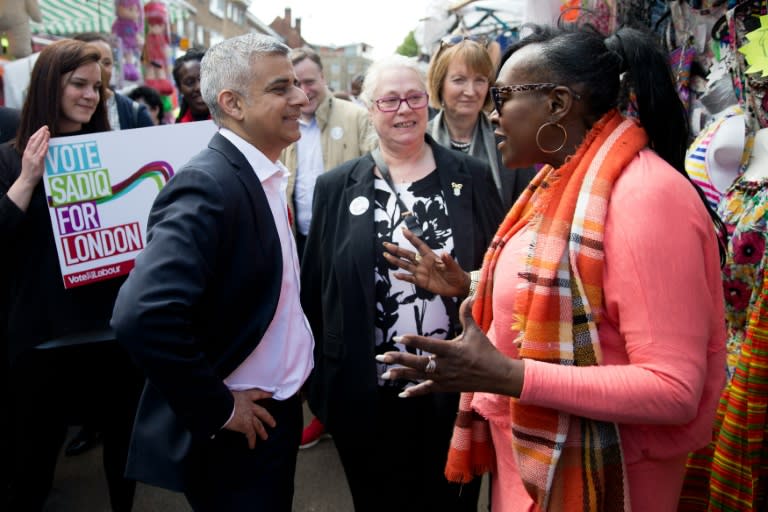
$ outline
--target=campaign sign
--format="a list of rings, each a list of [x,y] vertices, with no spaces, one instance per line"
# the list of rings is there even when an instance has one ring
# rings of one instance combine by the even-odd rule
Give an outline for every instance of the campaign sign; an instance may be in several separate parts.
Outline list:
[[[45,162],[44,184],[65,288],[72,288],[124,275],[132,269],[135,256],[145,247],[147,218],[154,200],[160,190],[190,158],[206,147],[217,128],[212,121],[205,121],[65,137],[51,138]]]

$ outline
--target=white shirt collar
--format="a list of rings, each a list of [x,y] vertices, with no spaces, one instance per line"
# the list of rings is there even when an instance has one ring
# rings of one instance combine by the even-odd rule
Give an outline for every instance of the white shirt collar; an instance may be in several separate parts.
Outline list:
[[[260,181],[264,182],[279,172],[281,178],[287,176],[288,172],[285,166],[279,161],[273,162],[254,146],[248,142],[231,130],[223,127],[218,132],[228,140],[242,153],[253,169]]]

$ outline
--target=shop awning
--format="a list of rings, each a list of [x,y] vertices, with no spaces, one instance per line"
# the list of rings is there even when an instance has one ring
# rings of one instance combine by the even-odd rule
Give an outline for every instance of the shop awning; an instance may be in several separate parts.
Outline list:
[[[31,23],[32,31],[36,33],[47,33],[53,35],[68,35],[83,32],[110,32],[115,17],[114,0],[39,0],[40,9],[43,17],[42,23]]]
[[[114,0],[38,0],[43,19],[42,23],[31,22],[32,33],[44,33],[64,36],[84,32],[96,32],[109,33],[115,18]],[[186,2],[178,2],[172,1],[167,3],[169,11],[169,16],[172,22],[186,14],[183,6]]]

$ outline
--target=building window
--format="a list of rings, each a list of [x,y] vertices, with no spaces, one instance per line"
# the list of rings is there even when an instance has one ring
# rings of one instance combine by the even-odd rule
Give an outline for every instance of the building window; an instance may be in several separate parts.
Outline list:
[[[332,75],[336,75],[340,74],[341,68],[340,64],[336,63],[333,63],[331,66],[331,73]]]
[[[224,40],[224,37],[219,33],[215,31],[210,31],[209,34],[209,45],[212,46],[221,42]]]
[[[209,7],[209,11],[213,14],[219,17],[223,18],[225,15],[227,4],[226,0],[210,0]]]
[[[200,26],[198,26],[196,32],[196,43],[201,46],[205,46],[205,31],[204,27]]]
[[[352,62],[351,62],[347,64],[347,73],[350,74],[355,74],[357,70],[357,68],[356,63]]]
[[[243,24],[244,12],[242,8],[231,3],[228,6],[228,15],[227,17],[235,23],[240,25]]]

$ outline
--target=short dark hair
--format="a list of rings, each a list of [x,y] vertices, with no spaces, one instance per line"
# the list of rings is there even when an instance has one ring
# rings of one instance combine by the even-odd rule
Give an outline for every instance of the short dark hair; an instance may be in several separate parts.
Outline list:
[[[127,95],[130,98],[135,101],[142,100],[150,107],[158,109],[157,116],[159,124],[162,124],[165,113],[165,108],[160,93],[152,87],[145,85],[140,85],[131,90]]]
[[[173,78],[178,88],[181,79],[180,76],[181,69],[185,63],[194,61],[201,62],[206,50],[199,48],[190,48],[186,53],[180,56],[175,60],[172,72]]]
[[[31,73],[29,90],[22,109],[20,126],[14,146],[19,153],[23,153],[31,135],[44,125],[48,125],[52,137],[62,135],[57,126],[61,118],[62,76],[75,70],[83,65],[91,63],[99,64],[101,56],[98,50],[92,45],[82,41],[71,39],[65,39],[53,43],[41,51]],[[89,122],[83,125],[82,132],[91,133],[110,130],[105,101],[99,101]],[[106,84],[102,83],[100,91],[100,99],[105,98]]]
[[[183,55],[178,57],[175,61],[173,66],[172,73],[176,86],[180,89],[181,76],[180,75],[182,67],[189,62],[201,62],[205,54],[206,49],[196,48],[191,48]],[[181,119],[185,115],[189,108],[189,106],[183,96],[182,96],[179,107],[179,111],[177,119]]]

